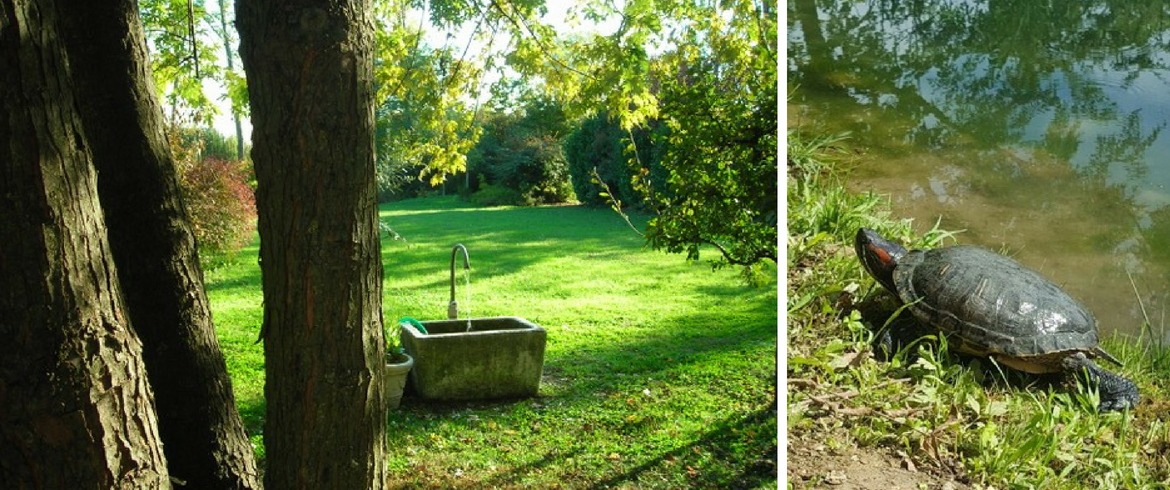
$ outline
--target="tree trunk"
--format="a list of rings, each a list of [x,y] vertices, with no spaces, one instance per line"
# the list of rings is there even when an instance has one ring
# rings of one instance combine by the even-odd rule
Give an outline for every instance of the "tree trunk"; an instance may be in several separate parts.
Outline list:
[[[254,129],[252,155],[258,181],[257,200],[261,246],[260,254],[265,303],[262,336],[265,342],[267,416],[265,437],[268,467],[266,488],[376,489],[384,486],[385,405],[380,382],[384,370],[381,307],[382,272],[375,197],[372,50],[372,23],[369,1],[239,0],[236,10],[243,65],[247,74]]]
[[[233,110],[233,118],[236,137],[237,155],[237,160],[244,160],[245,155],[241,117],[239,113]]]
[[[0,347],[0,488],[124,489],[171,488],[155,417],[154,402],[141,354],[141,344],[129,325],[97,195],[95,174],[76,105],[53,0],[23,1],[0,0],[0,142],[0,236]]]
[[[259,489],[253,451],[236,408],[229,375],[214,330],[190,222],[181,200],[175,165],[163,129],[163,112],[156,98],[136,1],[59,0],[64,42],[76,88],[82,120],[98,174],[99,197],[105,213],[109,239],[132,324],[142,341],[147,369],[156,398],[159,428],[171,474],[192,489]]]
[[[226,65],[228,73],[234,72],[234,54],[231,44],[231,38],[227,20],[226,9],[227,4],[226,0],[218,0],[219,12],[219,18],[223,44],[224,44]],[[237,159],[241,160],[245,159],[243,135],[240,112],[236,110],[233,103],[232,113],[236,137],[236,145]]]

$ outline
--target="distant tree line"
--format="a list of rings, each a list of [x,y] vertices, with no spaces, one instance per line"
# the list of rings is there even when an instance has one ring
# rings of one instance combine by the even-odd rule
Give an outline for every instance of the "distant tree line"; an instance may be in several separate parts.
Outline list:
[[[655,132],[660,138],[664,130],[660,125],[652,129],[622,130],[619,121],[602,112],[572,122],[561,104],[550,98],[529,96],[518,108],[485,112],[481,117],[478,140],[467,154],[467,170],[437,187],[417,177],[426,164],[404,165],[400,161],[379,167],[379,199],[384,202],[442,192],[456,193],[480,205],[533,205],[577,202],[596,207],[610,207],[614,201],[603,191],[608,187],[617,201],[644,209],[642,197],[633,187],[635,167],[631,165],[632,151],[637,150],[637,161],[647,165],[656,179],[662,181],[664,174],[660,161],[660,146],[655,144]],[[403,131],[413,123],[409,116],[391,120],[387,111],[378,113],[379,142]],[[379,153],[379,158],[394,159],[398,152]]]

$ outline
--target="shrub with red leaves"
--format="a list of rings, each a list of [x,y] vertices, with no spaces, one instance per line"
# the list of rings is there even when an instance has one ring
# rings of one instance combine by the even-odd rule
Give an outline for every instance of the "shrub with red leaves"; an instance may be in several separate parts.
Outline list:
[[[183,196],[200,248],[207,251],[230,252],[237,250],[250,242],[256,227],[256,210],[253,190],[248,184],[248,168],[245,162],[212,157],[200,159],[179,159],[178,165]]]

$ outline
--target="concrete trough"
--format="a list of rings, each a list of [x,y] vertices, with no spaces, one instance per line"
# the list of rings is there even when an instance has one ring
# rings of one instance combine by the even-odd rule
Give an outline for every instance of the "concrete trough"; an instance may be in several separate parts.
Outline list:
[[[401,339],[406,352],[414,358],[414,366],[409,375],[416,394],[423,400],[450,401],[513,398],[535,396],[541,379],[547,334],[545,329],[525,319],[517,317],[491,317],[421,322],[429,333],[423,334],[413,326],[402,324]]]

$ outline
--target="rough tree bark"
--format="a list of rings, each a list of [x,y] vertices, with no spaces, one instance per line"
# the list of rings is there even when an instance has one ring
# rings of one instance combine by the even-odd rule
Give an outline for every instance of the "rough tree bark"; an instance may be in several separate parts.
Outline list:
[[[39,488],[81,489],[140,488],[171,488],[155,417],[154,402],[141,354],[141,344],[128,323],[97,195],[95,173],[75,102],[54,1],[0,0],[0,204],[0,326],[0,487],[8,489]]]
[[[148,374],[156,397],[159,427],[171,475],[191,489],[257,489],[260,485],[253,452],[237,410],[226,365],[215,334],[189,218],[181,202],[178,177],[164,131],[162,110],[155,93],[136,1],[58,0],[65,44],[84,128],[98,174],[98,189],[112,251],[129,313],[129,319],[142,341]]]
[[[270,490],[293,488],[338,489],[376,489],[384,487],[385,406],[380,382],[384,368],[381,326],[381,268],[375,196],[373,127],[373,30],[369,0],[238,0],[236,11],[243,65],[247,74],[254,130],[252,155],[258,181],[257,198],[261,244],[260,256],[265,303],[262,336],[265,343],[267,416],[265,437],[268,467],[265,483]]]

